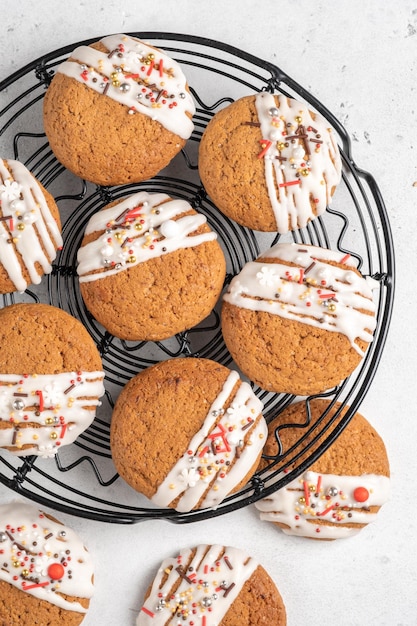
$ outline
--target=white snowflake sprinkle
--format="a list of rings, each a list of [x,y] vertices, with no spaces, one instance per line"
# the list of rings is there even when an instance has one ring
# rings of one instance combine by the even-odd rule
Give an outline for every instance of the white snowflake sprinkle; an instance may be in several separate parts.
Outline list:
[[[257,279],[258,277],[259,283],[263,286],[271,286],[274,284],[276,276],[274,268],[263,266],[260,271],[256,274]]]
[[[193,468],[188,469],[184,468],[181,472],[180,477],[179,477],[182,482],[185,483],[186,487],[194,487],[197,483],[199,479],[199,475],[195,469]]]
[[[22,185],[21,185],[15,181],[7,180],[0,186],[0,198],[11,201],[18,199],[22,190]]]

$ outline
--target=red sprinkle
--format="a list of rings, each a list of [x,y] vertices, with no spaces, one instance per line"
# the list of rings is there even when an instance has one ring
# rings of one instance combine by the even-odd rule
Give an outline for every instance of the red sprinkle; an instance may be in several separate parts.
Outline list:
[[[22,587],[25,591],[28,590],[39,587],[43,587],[48,585],[51,584],[47,581],[44,582],[31,585],[26,585],[26,583],[24,582],[22,582]]]
[[[307,481],[305,481],[303,482],[305,501],[306,505],[309,506],[310,502],[310,495]]]
[[[263,158],[268,151],[272,144],[272,141],[263,139],[261,139],[259,143],[260,143],[263,149],[262,150],[258,155],[259,160],[260,159]]]
[[[148,71],[146,72],[147,76],[150,76],[151,72],[152,73],[154,65],[154,61],[152,59],[151,62],[148,68]]]
[[[290,181],[282,183],[279,184],[279,187],[284,187],[291,186],[299,184],[301,184],[301,181],[297,179],[297,180]]]
[[[332,510],[332,509],[337,505],[333,504],[332,505],[328,507],[323,511],[320,513],[316,513],[319,514],[320,516],[324,516]]]
[[[153,618],[154,616],[155,618],[155,614],[145,607],[142,607],[141,609],[144,613]]]
[[[37,390],[36,393],[36,394],[39,398],[39,410],[41,413],[44,409],[44,403],[43,394],[41,390]]]

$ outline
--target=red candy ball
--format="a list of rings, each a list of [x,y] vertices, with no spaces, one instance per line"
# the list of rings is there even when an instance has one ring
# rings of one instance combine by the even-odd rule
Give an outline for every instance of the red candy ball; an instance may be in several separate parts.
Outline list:
[[[59,580],[63,578],[65,570],[64,569],[63,565],[59,563],[52,563],[48,568],[47,573],[49,578],[53,580]]]
[[[354,490],[353,494],[355,501],[360,502],[365,502],[369,497],[369,492],[366,488],[361,486],[362,487],[358,487]]]

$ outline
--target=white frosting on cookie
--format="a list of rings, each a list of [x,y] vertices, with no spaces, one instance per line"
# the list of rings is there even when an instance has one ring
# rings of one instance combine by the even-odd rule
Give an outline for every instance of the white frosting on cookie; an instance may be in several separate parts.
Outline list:
[[[323,213],[331,201],[331,191],[341,180],[341,160],[334,134],[324,118],[317,114],[313,115],[305,104],[282,95],[274,95],[261,91],[256,97],[256,107],[262,135],[261,148],[258,156],[264,160],[266,182],[270,201],[276,220],[278,233],[287,233],[290,224],[291,230],[304,227],[314,217]],[[314,204],[314,211],[311,205],[311,200]]]
[[[21,263],[27,269],[32,284],[39,284],[42,280],[36,268],[37,262],[41,267],[44,274],[50,273],[52,269],[50,262],[56,258],[56,250],[64,244],[57,224],[51,213],[42,190],[36,180],[23,164],[14,160],[0,160],[0,206],[1,210],[0,231],[0,262],[18,291],[22,292],[26,290],[28,284],[23,275]]]
[[[36,455],[49,458],[56,454],[60,446],[72,443],[94,420],[96,409],[100,404],[99,399],[104,393],[104,371],[80,372],[68,372],[52,375],[38,375],[0,374],[0,421],[7,422],[7,427],[0,428],[0,447],[18,448],[10,452],[19,456]],[[22,449],[28,443],[31,447]]]
[[[183,549],[176,558],[168,558],[163,561],[157,575],[153,581],[150,593],[142,607],[136,621],[136,626],[164,626],[169,623],[177,624],[176,616],[183,626],[194,624],[200,626],[218,626],[241,591],[245,583],[257,569],[258,562],[237,548],[216,545],[201,545],[196,547],[194,557],[192,549]]]
[[[39,599],[50,603],[65,610],[86,613],[86,609],[77,601],[66,600],[61,594],[72,597],[83,598],[91,598],[93,594],[93,568],[90,555],[74,531],[64,525],[49,519],[43,512],[25,503],[15,502],[0,506],[0,545],[2,565],[0,569],[0,579]]]
[[[122,34],[117,34],[102,38],[101,43],[111,52],[101,52],[89,46],[81,46],[75,49],[70,57],[75,61],[66,61],[58,66],[57,71],[75,79],[97,92],[103,94],[127,107],[129,113],[139,112],[158,122],[168,130],[185,139],[189,138],[193,130],[193,124],[189,116],[195,114],[195,106],[186,84],[186,79],[178,63],[162,52],[138,40]]]
[[[319,474],[312,471],[308,471],[271,495],[255,503],[256,508],[260,511],[260,519],[285,525],[281,528],[286,534],[323,539],[334,539],[348,537],[359,532],[361,526],[350,527],[346,524],[356,524],[365,525],[375,520],[376,513],[369,512],[369,507],[381,507],[390,497],[390,479],[382,475],[366,474],[359,476],[346,476],[327,474]]]
[[[376,326],[375,313],[376,308],[372,298],[372,291],[377,285],[376,281],[366,279],[354,271],[329,264],[331,261],[354,267],[349,256],[322,248],[297,244],[278,243],[261,257],[266,260],[271,259],[271,263],[256,261],[247,263],[242,270],[231,282],[228,291],[224,296],[225,301],[236,306],[254,311],[262,311],[330,331],[344,334],[358,354],[364,354],[355,340],[360,339],[370,343],[373,338],[372,334]],[[289,263],[295,263],[296,267],[273,261],[277,259]]]
[[[81,247],[78,252],[78,273],[81,282],[89,282],[115,274],[149,260],[179,249],[197,246],[205,242],[214,240],[218,237],[213,231],[192,235],[199,227],[206,223],[206,216],[199,214],[187,215],[174,219],[183,213],[189,212],[192,207],[184,200],[174,200],[164,194],[156,193],[138,192],[114,206],[100,211],[93,215],[87,225],[85,234],[104,231],[101,237]]]
[[[255,396],[249,383],[241,382],[228,408],[224,409],[225,404],[239,380],[237,372],[231,371],[220,393],[211,406],[200,430],[195,434],[183,456],[176,463],[151,499],[157,505],[165,507],[179,497],[175,510],[183,512],[190,511],[202,500],[199,508],[216,506],[240,483],[256,461],[265,443],[267,434],[267,425],[261,413],[264,404]]]

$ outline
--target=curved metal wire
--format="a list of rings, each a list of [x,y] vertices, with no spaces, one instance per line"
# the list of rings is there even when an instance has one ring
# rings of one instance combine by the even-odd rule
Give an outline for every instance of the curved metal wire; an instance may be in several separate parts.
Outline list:
[[[41,504],[86,518],[125,524],[151,519],[163,519],[177,523],[188,523],[223,514],[248,505],[288,483],[303,471],[327,449],[349,422],[371,385],[387,336],[394,297],[394,255],[391,231],[382,195],[372,175],[356,166],[352,156],[350,139],[344,127],[321,102],[278,67],[244,51],[210,39],[170,33],[143,32],[130,34],[163,49],[183,65],[197,107],[194,132],[186,147],[162,173],[145,183],[112,187],[98,187],[74,177],[57,162],[49,147],[42,126],[42,99],[56,68],[78,45],[89,45],[93,39],[75,43],[38,58],[0,82],[0,88],[8,102],[0,112],[0,135],[4,157],[11,156],[24,162],[56,199],[61,213],[65,245],[50,274],[39,287],[32,287],[23,294],[9,294],[3,297],[3,307],[18,301],[43,301],[65,309],[85,325],[100,351],[106,373],[106,393],[97,419],[75,444],[63,448],[55,459],[21,458],[2,452],[0,458],[0,481],[15,491]],[[229,366],[234,366],[222,338],[218,307],[200,325],[163,342],[125,342],[113,337],[98,324],[85,308],[79,292],[76,270],[76,257],[86,224],[92,214],[109,202],[144,189],[185,199],[206,216],[211,227],[216,230],[227,261],[226,285],[244,264],[278,241],[291,240],[336,249],[355,258],[362,273],[373,277],[380,285],[377,301],[377,326],[374,339],[358,369],[337,387],[319,395],[328,399],[331,406],[340,402],[340,409],[328,416],[328,410],[311,425],[309,417],[310,398],[304,398],[305,418],[297,443],[285,450],[279,440],[280,429],[295,425],[282,423],[276,434],[279,453],[268,460],[268,468],[257,473],[243,489],[227,498],[217,509],[185,513],[153,508],[145,498],[133,492],[118,476],[112,462],[110,447],[110,424],[112,409],[122,386],[139,371],[160,360],[182,356],[198,356],[215,360]],[[277,92],[305,101],[327,119],[337,134],[343,161],[343,180],[329,209],[305,228],[287,236],[260,235],[234,223],[220,213],[207,195],[198,176],[198,145],[207,123],[219,109],[241,96],[263,90]],[[264,413],[268,422],[297,399],[290,395],[270,393],[255,387],[255,391],[265,405]]]

